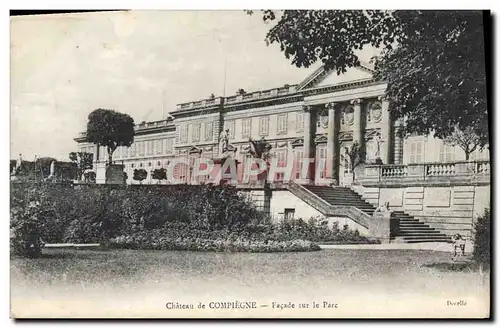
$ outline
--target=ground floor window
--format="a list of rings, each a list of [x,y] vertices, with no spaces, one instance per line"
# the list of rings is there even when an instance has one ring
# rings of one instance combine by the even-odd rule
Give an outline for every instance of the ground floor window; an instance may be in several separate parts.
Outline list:
[[[287,220],[292,220],[294,219],[295,209],[291,208],[285,208],[284,213],[284,219]]]

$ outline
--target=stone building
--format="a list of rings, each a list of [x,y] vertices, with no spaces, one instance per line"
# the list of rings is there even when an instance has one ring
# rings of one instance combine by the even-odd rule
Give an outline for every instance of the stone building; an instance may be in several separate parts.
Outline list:
[[[341,75],[328,71],[321,67],[299,84],[240,94],[223,98],[217,97],[179,104],[167,120],[137,123],[134,144],[128,148],[118,148],[114,155],[114,161],[123,164],[129,183],[138,183],[132,179],[134,169],[143,168],[149,172],[157,168],[166,168],[174,158],[185,157],[191,164],[199,157],[216,158],[221,156],[218,137],[222,131],[229,130],[229,144],[235,148],[234,157],[243,161],[248,155],[250,138],[257,139],[264,137],[272,146],[272,156],[282,164],[293,165],[292,175],[298,175],[304,157],[315,158],[317,163],[308,172],[307,178],[299,183],[272,183],[272,195],[265,201],[263,188],[259,183],[239,186],[275,217],[309,217],[321,215],[349,225],[367,233],[373,228],[370,219],[375,208],[388,202],[391,210],[401,214],[399,221],[421,228],[404,235],[405,229],[401,229],[401,234],[390,238],[408,241],[437,240],[441,233],[448,235],[459,232],[469,235],[475,218],[489,205],[490,176],[488,151],[475,151],[467,163],[462,149],[449,146],[433,136],[412,136],[404,139],[397,134],[401,121],[391,121],[388,110],[388,100],[384,98],[386,84],[373,79],[373,70],[365,64]],[[86,142],[84,133],[76,138],[79,150],[94,153],[97,182],[104,183],[105,150]],[[364,164],[356,167],[354,184],[352,168],[345,153],[356,141],[365,151]],[[193,166],[176,166],[174,174],[187,183],[203,183],[206,177],[192,178]],[[244,167],[238,167],[238,175],[245,176]],[[146,183],[158,183],[149,174]],[[417,230],[426,231],[425,236],[418,234]]]

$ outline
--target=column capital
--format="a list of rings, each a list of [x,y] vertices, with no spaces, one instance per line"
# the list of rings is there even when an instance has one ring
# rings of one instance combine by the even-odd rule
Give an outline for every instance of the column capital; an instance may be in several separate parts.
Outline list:
[[[312,107],[311,105],[303,105],[302,108],[304,112],[311,112],[313,108]]]
[[[380,101],[389,101],[389,96],[385,94],[384,95],[380,95],[376,98]]]
[[[334,102],[328,102],[330,103],[326,103],[325,106],[326,109],[335,109],[336,103]]]
[[[363,99],[359,98],[358,99],[354,99],[350,101],[350,104],[356,106],[362,105],[361,104],[363,101]]]

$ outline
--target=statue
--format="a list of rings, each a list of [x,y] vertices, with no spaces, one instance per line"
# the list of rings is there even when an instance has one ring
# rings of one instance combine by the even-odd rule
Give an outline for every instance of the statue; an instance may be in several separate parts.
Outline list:
[[[222,131],[219,138],[219,154],[222,154],[227,152],[229,143],[229,129],[225,129],[227,130]]]
[[[375,156],[376,158],[380,158],[380,151],[381,145],[384,141],[381,138],[379,133],[377,133],[373,139],[374,143],[375,141],[376,151]]]
[[[19,153],[19,158],[17,159],[15,168],[14,169],[14,174],[15,174],[21,170],[22,162],[23,162],[22,157],[21,153],[20,155]]]
[[[49,179],[51,179],[55,177],[55,161],[52,161],[50,166],[50,170]]]
[[[384,204],[376,208],[376,209],[373,214],[378,213],[386,213],[390,212],[389,202],[385,202]]]

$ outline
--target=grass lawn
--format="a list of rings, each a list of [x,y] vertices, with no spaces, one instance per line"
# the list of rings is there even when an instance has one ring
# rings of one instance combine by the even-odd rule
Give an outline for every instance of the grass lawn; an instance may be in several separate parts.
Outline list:
[[[257,254],[247,253],[216,253],[118,250],[105,251],[89,250],[44,250],[46,257],[38,259],[11,258],[11,309],[14,316],[98,317],[102,316],[125,317],[141,316],[158,317],[217,316],[346,317],[400,316],[441,317],[486,315],[489,304],[489,273],[483,276],[467,268],[451,271],[446,264],[450,262],[451,254],[443,252],[408,250],[349,250],[327,249],[318,252],[304,253]],[[169,310],[164,307],[167,302],[197,305],[200,301],[207,305],[214,301],[256,301],[259,308],[255,310]],[[273,308],[273,303],[295,303],[295,309]],[[453,301],[467,300],[467,306],[447,306],[448,300]],[[308,305],[308,310],[296,309],[300,304]],[[310,309],[314,302],[320,304],[320,308]]]

